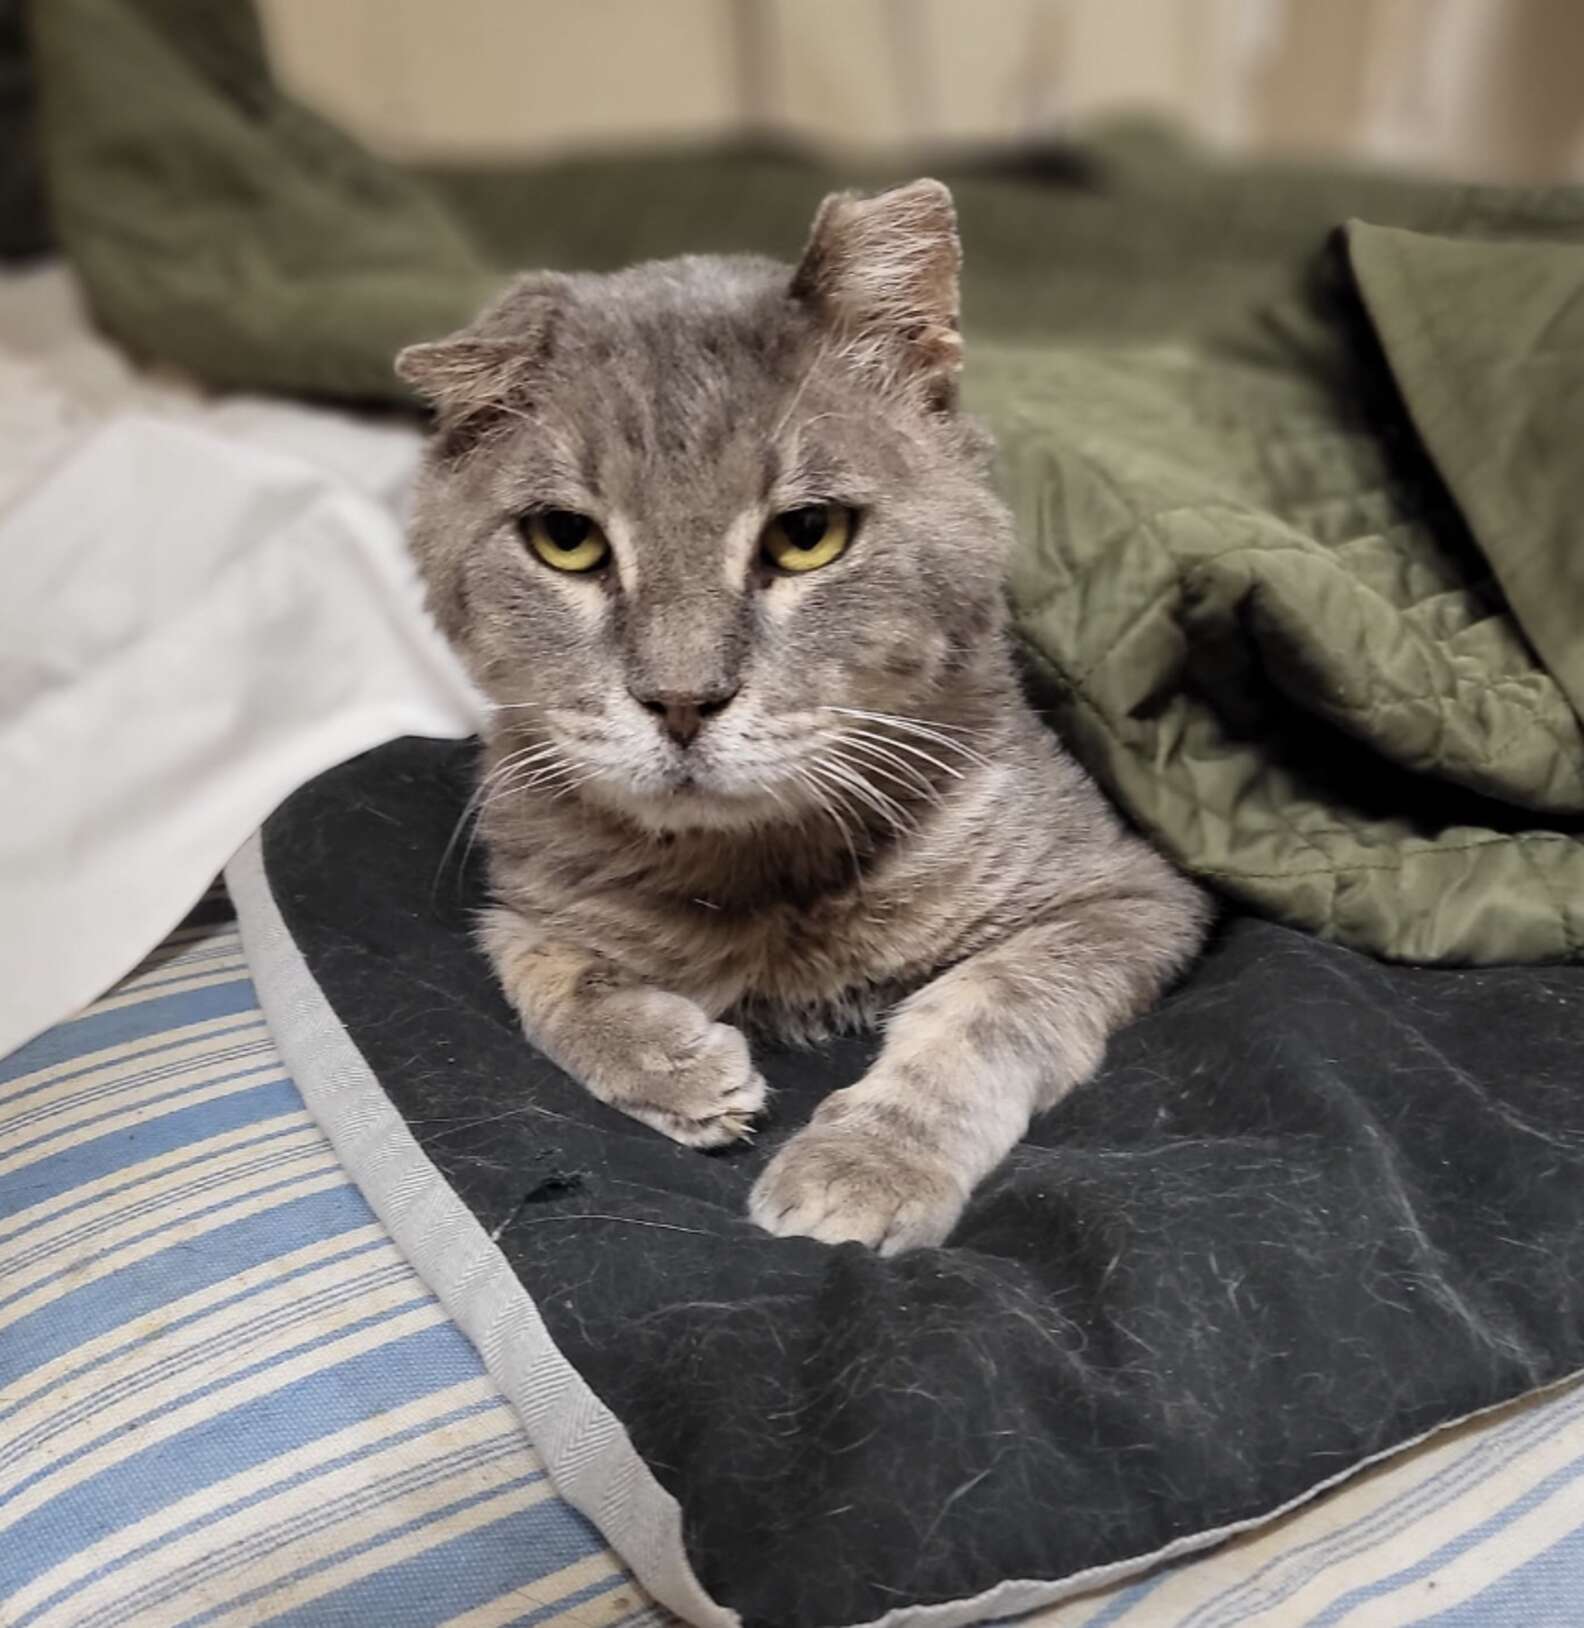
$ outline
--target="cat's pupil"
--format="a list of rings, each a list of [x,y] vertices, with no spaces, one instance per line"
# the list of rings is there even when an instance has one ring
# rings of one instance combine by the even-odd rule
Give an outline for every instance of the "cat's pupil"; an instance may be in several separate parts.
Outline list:
[[[570,511],[552,510],[545,514],[543,522],[546,535],[557,549],[570,552],[580,546],[588,537],[591,524],[587,517]]]
[[[813,549],[822,539],[829,525],[828,508],[823,505],[811,505],[788,512],[782,518],[781,524],[788,540],[795,549],[805,551]]]

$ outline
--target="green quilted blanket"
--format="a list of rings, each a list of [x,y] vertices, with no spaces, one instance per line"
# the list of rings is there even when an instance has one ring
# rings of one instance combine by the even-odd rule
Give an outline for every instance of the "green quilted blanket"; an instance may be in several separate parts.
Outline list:
[[[1227,168],[1141,132],[1118,132],[1041,164],[934,166],[957,192],[965,245],[970,400],[995,426],[1024,544],[1010,586],[1037,696],[1115,798],[1182,863],[1246,905],[1387,957],[1438,962],[1580,958],[1584,944],[1584,193],[1463,188],[1287,166]],[[248,7],[216,0],[36,0],[33,18],[54,218],[104,324],[128,345],[221,384],[374,400],[397,397],[388,359],[402,343],[459,325],[515,264],[607,266],[637,257],[714,247],[794,254],[815,200],[829,185],[886,181],[784,156],[726,153],[564,163],[508,172],[422,176],[382,163],[277,93]]]
[[[1389,957],[1431,961],[1578,957],[1584,933],[1584,493],[1584,248],[1458,240],[1353,222],[1337,252],[1360,307],[1350,340],[1322,365],[1295,343],[1253,361],[1202,347],[1006,349],[979,381],[999,426],[1025,545],[1012,581],[1017,617],[1063,730],[1119,797],[1186,865],[1266,912]]]

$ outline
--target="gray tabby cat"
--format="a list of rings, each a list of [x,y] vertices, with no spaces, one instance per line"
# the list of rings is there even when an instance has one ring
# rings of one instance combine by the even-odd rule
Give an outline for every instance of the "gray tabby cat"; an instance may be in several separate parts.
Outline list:
[[[1001,586],[1012,526],[990,486],[988,437],[957,409],[959,248],[950,193],[927,179],[873,198],[827,198],[797,270],[761,258],[686,258],[603,275],[527,275],[460,335],[404,351],[398,371],[438,409],[411,532],[435,615],[496,707],[486,736],[481,822],[494,898],[481,939],[531,1041],[604,1101],[685,1144],[710,1148],[748,1135],[768,1096],[740,1024],[806,1041],[887,1015],[883,1052],[862,1080],[831,1095],[770,1163],[752,1192],[751,1217],[770,1231],[898,1250],[943,1240],[975,1187],[1046,1108],[1095,1071],[1111,1032],[1150,1004],[1199,946],[1209,911],[1201,893],[1128,830],[1024,701],[1016,679]]]

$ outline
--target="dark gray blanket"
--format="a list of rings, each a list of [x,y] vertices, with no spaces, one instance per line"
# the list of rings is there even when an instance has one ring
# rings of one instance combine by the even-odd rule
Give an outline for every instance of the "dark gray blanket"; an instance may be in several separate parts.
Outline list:
[[[1267,922],[1232,919],[1184,986],[1117,1039],[1103,1074],[1045,1119],[976,1197],[948,1246],[881,1261],[857,1247],[769,1238],[743,1219],[753,1177],[824,1092],[861,1072],[864,1044],[764,1059],[779,1096],[757,1146],[711,1156],[684,1149],[600,1104],[528,1047],[466,932],[480,883],[473,867],[440,864],[469,787],[470,749],[404,741],[336,769],[296,795],[265,828],[267,885],[314,981],[435,1167],[498,1242],[561,1351],[616,1416],[661,1484],[680,1501],[688,1556],[709,1594],[761,1628],[867,1622],[898,1606],[972,1598],[1004,1579],[1060,1579],[1264,1516],[1368,1460],[1434,1428],[1584,1368],[1584,968],[1431,970],[1391,967]],[[265,1001],[284,1044],[301,1011]]]

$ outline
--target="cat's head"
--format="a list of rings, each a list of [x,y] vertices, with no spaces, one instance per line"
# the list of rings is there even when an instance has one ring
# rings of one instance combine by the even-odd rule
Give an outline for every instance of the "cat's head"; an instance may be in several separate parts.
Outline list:
[[[641,265],[610,275],[527,275],[461,334],[404,351],[397,369],[437,409],[412,534],[434,612],[524,754],[522,778],[594,798],[654,828],[730,827],[863,803],[858,783],[896,799],[953,757],[962,718],[1005,678],[1003,567],[1010,522],[987,483],[988,440],[957,408],[959,250],[951,196],[938,182],[922,181],[871,198],[835,195],[822,205],[798,268],[750,257],[696,257]]]

